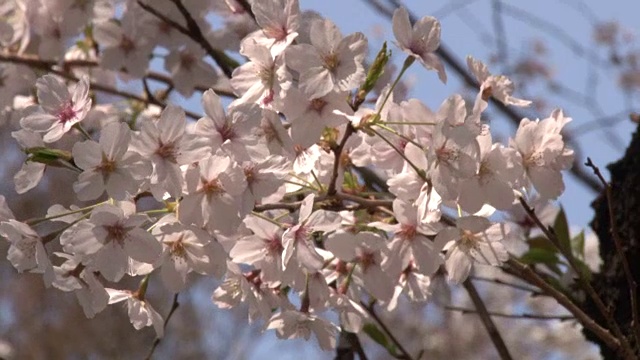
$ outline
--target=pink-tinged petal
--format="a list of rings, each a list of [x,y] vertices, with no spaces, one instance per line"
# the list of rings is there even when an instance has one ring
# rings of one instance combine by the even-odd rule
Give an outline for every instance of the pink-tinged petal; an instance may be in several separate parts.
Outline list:
[[[542,197],[549,199],[556,199],[564,190],[564,185],[562,175],[559,171],[546,167],[539,167],[535,166],[528,169],[527,173],[535,188]]]
[[[393,294],[394,284],[390,279],[388,274],[382,270],[382,268],[378,265],[372,265],[363,271],[363,277],[364,285],[368,292],[376,298],[382,301],[388,301]]]
[[[60,242],[66,252],[82,256],[93,254],[99,251],[103,245],[97,239],[92,231],[93,225],[87,221],[82,221],[77,225],[62,233],[60,237]]]
[[[474,216],[468,216],[464,217],[456,219],[456,226],[460,229],[467,230],[473,234],[481,233],[492,225],[491,221],[484,217]]]
[[[409,19],[409,15],[406,9],[402,7],[395,9],[392,20],[393,28],[393,32],[396,39],[401,46],[408,48],[412,41],[412,27]]]
[[[311,271],[318,271],[323,268],[324,262],[324,258],[319,254],[315,250],[312,245],[311,245],[305,241],[298,241],[296,248],[296,256],[298,263],[306,268]]]
[[[101,134],[99,143],[107,159],[111,160],[115,160],[119,159],[127,152],[131,137],[131,132],[127,124],[123,123],[111,123],[103,128]]]
[[[229,254],[235,263],[242,263],[254,265],[260,262],[266,256],[265,245],[264,241],[256,236],[250,236],[237,242],[231,250]]]
[[[128,195],[134,195],[137,189],[137,184],[131,176],[130,174],[124,171],[115,171],[110,174],[107,179],[105,185],[106,191],[109,196],[110,197],[116,200],[123,200],[127,199]]]
[[[124,301],[132,297],[132,293],[129,291],[107,288],[105,289],[109,297],[109,304],[112,304]]]
[[[18,194],[22,194],[32,189],[38,185],[43,176],[46,165],[41,163],[31,162],[26,162],[18,172],[14,176],[15,190]]]
[[[319,98],[327,94],[333,90],[334,86],[333,76],[329,70],[323,67],[310,67],[300,75],[299,84],[300,88],[309,98],[314,99]]]
[[[492,178],[485,183],[483,190],[488,203],[496,208],[500,210],[508,210],[512,207],[515,197],[512,187],[506,183],[496,178]]]
[[[299,217],[298,222],[301,223],[308,219],[311,214],[313,210],[313,205],[315,197],[315,193],[311,193],[303,199],[299,212]]]
[[[182,108],[172,105],[168,105],[162,112],[157,124],[158,129],[160,129],[160,138],[164,144],[172,143],[181,137],[184,133],[186,122],[185,114]]]
[[[416,22],[413,28],[413,33],[420,35],[420,41],[424,43],[424,51],[428,52],[432,52],[436,51],[439,46],[440,42],[441,26],[439,22],[436,18],[429,16],[425,16]]]
[[[463,210],[471,214],[475,213],[481,209],[485,201],[486,194],[481,187],[478,177],[473,177],[468,179],[464,180],[460,183],[460,190],[458,199],[458,203]]]
[[[104,21],[96,24],[93,34],[97,42],[101,45],[105,47],[114,47],[119,45],[121,41],[123,33],[123,28],[114,22],[108,21]]]
[[[126,253],[132,258],[139,261],[147,263],[152,263],[156,261],[162,252],[162,245],[151,234],[140,228],[134,228],[128,232],[128,239],[125,241],[124,246]]]
[[[296,244],[296,232],[300,230],[300,225],[295,225],[285,231],[282,237],[282,244],[283,248],[282,257],[283,270],[285,270],[289,263],[294,253]]]
[[[216,127],[221,128],[226,122],[226,116],[220,98],[212,89],[208,89],[203,95],[202,100],[202,105],[204,109],[206,115],[212,120]]]
[[[45,132],[50,130],[57,123],[58,119],[53,115],[41,111],[37,111],[20,120],[20,124],[24,129],[36,132]]]
[[[307,44],[298,44],[288,48],[285,53],[285,59],[287,66],[301,73],[310,68],[311,67],[322,67],[322,62],[318,53],[314,46]]]
[[[62,138],[62,137],[66,132],[70,130],[72,124],[68,123],[64,124],[59,123],[55,123],[52,127],[43,137],[43,141],[46,143],[51,143],[57,141]]]
[[[337,26],[330,20],[324,19],[324,20],[315,21],[311,24],[310,33],[312,45],[319,50],[321,54],[330,54],[337,46],[343,38],[341,33]]]
[[[325,249],[333,253],[337,257],[342,260],[349,262],[354,260],[357,255],[356,249],[360,245],[362,241],[357,238],[355,234],[342,232],[338,232],[333,234],[332,234],[325,240],[324,245]]]
[[[204,226],[203,207],[203,203],[205,195],[201,193],[194,193],[183,197],[179,204],[179,217],[181,222],[185,224],[193,224],[199,226]]]
[[[322,210],[318,210],[311,214],[306,222],[306,226],[310,228],[314,231],[322,231],[326,232],[335,230],[341,226],[342,218],[339,213],[331,211]]]
[[[97,270],[99,270],[106,280],[115,282],[119,281],[124,275],[128,265],[128,257],[120,245],[111,243],[102,247],[102,248],[96,255],[94,259],[94,264]]]
[[[438,56],[434,53],[426,53],[421,56],[420,61],[426,68],[430,70],[432,69],[437,71],[438,76],[442,83],[447,84],[447,77],[444,66],[442,62]]]
[[[472,264],[470,257],[456,247],[451,252],[447,254],[446,264],[446,268],[448,275],[448,279],[454,283],[459,284],[466,280],[471,270]]]
[[[65,83],[54,75],[47,74],[37,80],[36,84],[39,103],[46,112],[51,113],[57,112],[61,105],[70,100],[71,100],[71,96]]]
[[[85,171],[78,176],[78,181],[73,184],[73,188],[77,195],[79,200],[85,201],[97,199],[104,192],[105,188],[103,176],[99,173],[91,171]]]
[[[416,265],[418,268],[420,273],[430,276],[436,272],[442,263],[442,260],[439,253],[441,249],[435,248],[435,243],[425,237],[419,236],[412,240],[411,247]]]
[[[99,144],[93,141],[89,140],[87,141],[79,142],[74,145],[72,150],[72,154],[74,158],[74,163],[79,167],[84,170],[88,170],[92,169],[101,164],[103,154]]]
[[[160,271],[162,280],[166,288],[171,292],[175,293],[179,292],[183,290],[185,286],[187,273],[177,270],[178,267],[182,268],[186,267],[186,263],[183,259],[178,257],[174,260],[170,258],[163,264]]]

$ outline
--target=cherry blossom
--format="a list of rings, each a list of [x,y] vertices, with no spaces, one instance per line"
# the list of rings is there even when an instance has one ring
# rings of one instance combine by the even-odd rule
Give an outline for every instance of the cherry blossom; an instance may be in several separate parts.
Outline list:
[[[560,171],[568,169],[573,161],[573,150],[567,148],[560,133],[562,129],[572,118],[565,117],[561,110],[554,110],[549,118],[533,121],[524,118],[520,123],[514,139],[510,140],[510,145],[519,151],[522,157],[525,170],[528,178],[536,190],[544,197],[551,199],[557,198],[564,191],[564,185]]]
[[[137,293],[124,290],[106,289],[109,295],[109,304],[119,303],[126,300],[127,303],[128,315],[132,324],[136,330],[152,325],[156,333],[157,338],[162,338],[164,334],[164,322],[160,314],[150,305],[148,301],[141,299]]]
[[[559,109],[543,120],[523,119],[507,147],[496,140],[484,118],[490,96],[506,105],[527,106],[531,102],[513,97],[514,85],[506,76],[491,74],[485,64],[469,56],[466,63],[480,86],[473,105],[460,94],[446,95],[437,111],[411,97],[402,77],[416,59],[446,83],[446,72],[438,55],[441,27],[439,20],[426,15],[412,25],[407,10],[399,7],[393,14],[393,34],[406,59],[396,80],[397,65],[385,45],[372,63],[367,58],[370,42],[361,31],[345,36],[332,21],[314,12],[301,12],[298,0],[250,1],[93,1],[16,1],[0,6],[0,46],[12,62],[0,64],[0,115],[25,156],[23,167],[14,175],[15,191],[22,194],[36,187],[50,167],[73,173],[77,180],[54,185],[72,189],[72,198],[42,207],[43,216],[18,221],[0,194],[0,235],[8,244],[7,260],[19,271],[42,274],[46,285],[75,295],[87,318],[95,316],[109,305],[126,301],[129,318],[135,329],[153,326],[160,339],[166,323],[146,298],[147,287],[161,286],[173,294],[189,290],[191,276],[200,276],[218,284],[210,299],[217,307],[247,309],[249,322],[258,321],[282,339],[315,337],[323,350],[334,349],[344,333],[371,334],[379,325],[372,308],[376,306],[383,318],[406,302],[440,301],[450,293],[444,275],[453,286],[467,280],[471,272],[497,268],[531,248],[530,237],[540,234],[516,199],[527,201],[545,225],[554,223],[556,211],[542,209],[565,191],[561,173],[572,165],[574,155],[560,132],[570,119]],[[190,96],[201,108],[187,111],[176,104]],[[124,290],[128,280],[141,281],[137,290]],[[211,22],[212,12],[223,20]]]
[[[66,85],[60,78],[52,75],[46,75],[38,79],[36,83],[39,107],[37,111],[26,117],[21,120],[21,126],[28,130],[46,133],[42,139],[48,143],[57,141],[77,123],[81,121],[87,114],[91,106],[92,100],[88,97],[89,85],[88,78],[84,77],[76,84],[69,88]]]
[[[288,310],[276,314],[272,316],[267,325],[266,329],[275,329],[278,337],[288,339],[301,337],[308,340],[313,332],[321,348],[325,350],[330,350],[335,348],[338,328],[330,322],[314,315],[292,310]]]
[[[438,20],[430,16],[426,16],[418,20],[413,26],[410,24],[409,15],[405,8],[400,7],[395,10],[393,17],[393,32],[400,48],[405,52],[419,60],[427,70],[436,70],[441,81],[446,84],[447,77],[443,65],[437,55],[434,53],[438,48],[440,44],[440,24]]]
[[[449,227],[440,231],[434,240],[436,244],[444,245],[447,252],[445,263],[449,280],[455,283],[461,283],[467,278],[474,263],[497,266],[508,260],[509,256],[501,242],[508,236],[509,228],[504,224],[499,223],[493,224],[486,218],[475,216],[457,218],[455,228]]]
[[[296,71],[300,73],[299,88],[311,98],[319,98],[334,90],[339,91],[351,90],[356,88],[365,80],[365,71],[362,63],[366,54],[367,43],[363,33],[356,33],[343,38],[336,25],[329,20],[319,20],[312,23],[310,30],[310,36],[311,44],[300,44],[289,47],[285,53],[287,65]]]
[[[98,198],[105,190],[109,196],[117,200],[124,200],[128,196],[136,193],[144,178],[150,174],[151,170],[150,163],[143,159],[141,155],[133,151],[128,151],[132,135],[127,125],[123,123],[114,123],[106,126],[102,131],[99,143],[89,140],[75,144],[72,151],[75,163],[80,169],[84,170],[79,176],[73,187],[80,200],[92,200]]]
[[[130,267],[128,258],[147,263],[153,263],[158,260],[162,249],[161,244],[149,233],[140,227],[151,220],[144,214],[134,214],[127,216],[121,208],[105,204],[93,210],[89,219],[81,222],[63,233],[60,241],[65,251],[69,253],[78,255],[83,257],[83,261],[89,263],[108,280],[116,282],[120,280]]]

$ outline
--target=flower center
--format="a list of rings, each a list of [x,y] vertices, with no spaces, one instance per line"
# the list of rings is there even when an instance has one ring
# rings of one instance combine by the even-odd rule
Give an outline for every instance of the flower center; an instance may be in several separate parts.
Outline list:
[[[223,193],[224,191],[218,179],[217,178],[210,181],[202,180],[202,191],[208,196],[217,195]]]
[[[176,163],[176,159],[177,153],[174,144],[172,143],[165,144],[160,141],[159,143],[159,147],[156,149],[155,154],[164,159],[170,162],[175,163]]]
[[[313,110],[320,114],[325,106],[327,105],[327,102],[321,99],[312,99],[309,105],[309,109]]]
[[[225,122],[223,126],[221,128],[217,128],[217,130],[222,138],[223,142],[225,141],[234,139],[236,136],[234,128],[230,123],[226,122]]]
[[[401,224],[401,227],[397,234],[403,238],[403,239],[408,241],[413,239],[416,235],[416,226],[414,225],[405,224]]]
[[[126,36],[122,36],[121,41],[119,46],[122,51],[124,52],[124,54],[128,56],[135,48],[135,44],[130,38]]]
[[[60,123],[65,124],[76,117],[76,113],[74,109],[73,110],[73,105],[71,100],[68,100],[61,106],[57,114],[57,117]]]
[[[115,242],[122,246],[127,237],[127,230],[120,223],[116,223],[116,224],[105,226],[108,234],[107,238],[107,242]]]
[[[186,250],[184,246],[183,239],[183,235],[181,235],[177,240],[170,244],[170,251],[171,255],[175,258],[182,258],[186,257]]]
[[[327,70],[332,71],[336,69],[340,64],[340,61],[337,55],[337,54],[333,53],[333,52],[323,57],[323,59],[324,65]]]

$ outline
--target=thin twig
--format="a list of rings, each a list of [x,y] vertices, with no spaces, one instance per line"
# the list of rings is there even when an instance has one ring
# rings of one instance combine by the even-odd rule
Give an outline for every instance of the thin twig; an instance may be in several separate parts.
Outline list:
[[[179,31],[188,36],[193,40],[202,46],[209,55],[216,63],[227,77],[231,79],[233,70],[238,66],[237,62],[229,57],[222,51],[214,48],[205,37],[196,21],[183,4],[181,0],[171,0],[175,5],[184,18],[187,24],[187,29],[173,21],[168,21],[168,23],[175,27]],[[145,5],[143,8],[148,11],[150,7]],[[166,21],[167,18],[163,16],[162,20]],[[157,10],[154,15],[159,16]],[[137,2],[142,6],[142,1]]]
[[[602,300],[588,280],[585,277],[580,267],[576,262],[574,257],[570,249],[565,249],[561,244],[555,233],[552,229],[544,225],[538,217],[533,208],[530,207],[524,198],[518,197],[523,208],[529,217],[540,229],[548,239],[566,259],[570,267],[577,273],[577,279],[581,287],[586,291],[588,295],[593,301],[601,314],[605,319],[609,327],[613,332],[615,336],[619,338],[624,351],[628,351],[632,352],[631,348],[626,338],[623,334],[618,324],[613,317]]]
[[[495,317],[518,319],[541,320],[558,320],[562,321],[571,320],[575,320],[575,317],[572,315],[554,315],[532,314],[527,313],[515,314],[509,314],[497,312],[487,311],[488,315]],[[462,307],[447,305],[449,306],[444,306],[444,310],[454,311],[458,311],[464,314],[476,314],[479,312],[476,310]]]
[[[561,291],[557,289],[545,280],[535,271],[528,266],[520,262],[516,258],[511,258],[506,263],[508,267],[513,273],[531,284],[536,286],[549,296],[553,298],[568,311],[575,316],[578,321],[586,328],[592,332],[610,348],[617,352],[621,353],[625,351],[621,346],[620,341],[607,329],[601,326],[592,318],[586,313],[565,294]]]
[[[367,209],[371,209],[379,207],[387,208],[391,208],[392,204],[391,200],[368,199],[353,195],[342,193],[337,193],[332,196],[324,195],[316,196],[314,200],[315,203],[331,200],[335,200],[352,202],[358,204],[360,208]],[[283,210],[294,211],[298,209],[302,203],[302,201],[294,201],[296,202],[282,203],[275,203],[255,205],[253,211],[258,212],[262,212],[270,210]]]
[[[81,79],[67,71],[61,70],[54,68],[55,62],[41,61],[28,57],[17,56],[5,54],[0,54],[0,62],[9,62],[22,64],[47,71],[72,81],[78,81]],[[159,106],[163,108],[167,106],[165,103],[158,100],[154,97],[148,98],[120,90],[116,88],[99,83],[89,81],[90,88],[104,93],[138,101],[146,105],[151,104]],[[95,66],[99,65],[93,61],[78,60],[78,61],[73,60],[62,64],[62,68],[66,69],[71,66],[74,67]],[[203,116],[190,111],[185,110],[185,114],[189,117],[196,120]],[[148,77],[152,79],[163,78],[160,74],[150,74]],[[167,85],[174,86],[170,81]]]
[[[499,354],[501,359],[506,360],[513,359],[508,350],[505,343],[486,308],[484,303],[477,290],[470,279],[468,279],[463,282],[463,286],[464,286],[476,308],[479,317],[486,329],[490,338]]]
[[[402,359],[409,360],[413,360],[413,358],[397,339],[386,325],[382,320],[377,314],[375,310],[375,301],[368,304],[361,302],[361,304],[367,312],[376,322],[380,326],[382,330],[389,338],[398,349],[402,355]]]
[[[49,71],[53,68],[59,66],[67,72],[72,68],[83,67],[98,67],[100,64],[95,60],[66,60],[61,63],[51,60],[47,60],[41,59],[36,56],[21,54],[12,54],[0,53],[0,62],[5,62],[26,65],[32,67]],[[149,79],[165,83],[170,88],[175,87],[170,76],[150,70],[146,72],[145,76]],[[212,89],[219,95],[232,98],[237,98],[237,96],[232,92],[225,89],[217,88],[213,88],[201,85],[197,85],[193,88],[201,92]]]
[[[487,282],[507,286],[519,290],[531,293],[533,296],[540,295],[539,291],[530,287],[512,283],[496,278],[488,278],[477,276],[468,276],[473,280]]]
[[[599,168],[592,162],[591,158],[588,157],[585,166],[592,168],[595,174],[605,187],[605,193],[608,207],[610,227],[610,232],[612,236],[618,255],[621,260],[623,268],[629,289],[630,295],[632,315],[632,326],[637,344],[640,344],[640,317],[638,313],[637,284],[630,269],[627,257],[623,248],[622,243],[614,214],[612,186],[604,178]]]
[[[165,319],[163,327],[166,330],[169,321],[172,316],[179,306],[180,305],[178,301],[178,293],[175,293],[174,296],[171,308]],[[162,339],[157,337],[154,341],[145,358],[146,360],[150,360],[155,350],[161,341]]]
[[[335,195],[337,191],[337,184],[336,184],[339,173],[342,152],[350,136],[355,133],[355,128],[348,122],[345,132],[341,141],[337,147],[333,149],[334,155],[334,161],[332,174],[327,192],[329,196]]]

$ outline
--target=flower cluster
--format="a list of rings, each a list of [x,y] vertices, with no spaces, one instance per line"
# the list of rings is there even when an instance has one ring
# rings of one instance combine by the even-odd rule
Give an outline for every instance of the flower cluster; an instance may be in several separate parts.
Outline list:
[[[136,329],[152,325],[160,338],[163,334],[163,319],[145,297],[149,277],[157,275],[170,292],[184,291],[191,273],[220,279],[212,301],[224,309],[247,303],[250,321],[261,321],[281,338],[316,337],[322,349],[334,349],[339,329],[358,333],[371,319],[363,304],[374,300],[392,312],[401,296],[417,302],[429,300],[433,275],[445,272],[452,283],[464,282],[475,266],[500,266],[510,258],[504,242],[514,235],[517,225],[500,220],[496,210],[509,212],[521,197],[557,198],[564,190],[561,172],[571,166],[573,154],[565,145],[560,131],[569,120],[559,109],[543,120],[523,119],[509,144],[496,143],[481,116],[491,97],[509,106],[527,106],[530,102],[512,97],[513,85],[507,77],[492,75],[480,61],[469,58],[469,69],[481,84],[473,104],[457,94],[446,98],[437,111],[415,99],[394,99],[394,84],[379,83],[389,54],[384,50],[368,65],[368,41],[363,33],[343,34],[331,20],[300,12],[298,0],[254,1],[251,8],[255,21],[233,1],[206,2],[128,1],[116,6],[109,0],[74,2],[55,1],[15,1],[14,16],[1,21],[0,47],[20,53],[33,43],[40,58],[77,63],[71,80],[51,73],[37,79],[34,103],[21,109],[20,130],[12,133],[28,157],[14,184],[20,194],[37,186],[47,166],[62,166],[78,174],[72,188],[78,200],[94,203],[68,209],[53,203],[43,219],[17,220],[0,196],[0,235],[10,243],[8,258],[18,271],[42,273],[47,286],[74,293],[89,318],[110,304],[126,301],[130,318]],[[92,84],[153,77],[148,63],[151,56],[163,58],[174,89],[186,97],[201,89],[203,116],[192,123],[181,108],[168,104],[160,110],[141,104],[134,116],[124,117],[118,103],[96,105]],[[397,9],[392,19],[397,46],[408,55],[397,79],[416,61],[446,80],[445,67],[435,53],[440,43],[440,23],[428,16],[411,25],[406,9]],[[382,176],[391,193],[375,193],[360,171],[369,166]],[[26,67],[21,79],[9,77],[0,92],[20,94],[34,74]],[[213,30],[204,15],[210,10],[226,15],[223,30]],[[142,278],[139,289],[117,289],[124,276]],[[44,234],[38,225],[47,220],[60,225],[54,233]],[[248,60],[239,67],[224,51],[238,52]],[[147,103],[162,103],[164,97],[146,88]],[[190,37],[175,29],[192,29],[199,26],[198,36]],[[0,72],[16,73],[15,65],[0,64]],[[211,55],[228,78],[204,60]],[[337,325],[324,315],[329,310],[339,315]],[[226,110],[221,95],[235,98]],[[65,43],[80,37],[73,49],[65,49]],[[52,252],[52,241],[61,244],[61,252]]]

